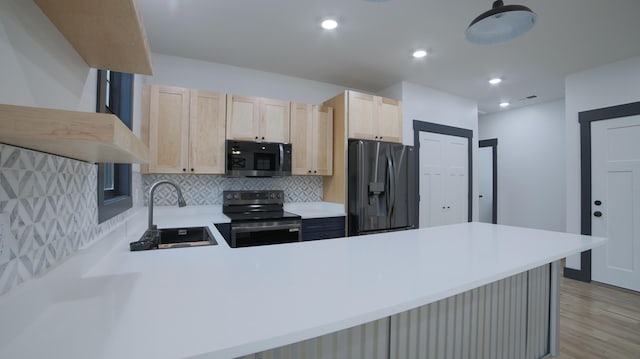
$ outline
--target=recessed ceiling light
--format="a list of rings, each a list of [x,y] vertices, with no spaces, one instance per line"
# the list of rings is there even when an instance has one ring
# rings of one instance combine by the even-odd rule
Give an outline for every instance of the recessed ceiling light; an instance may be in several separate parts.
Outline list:
[[[337,28],[338,24],[337,21],[336,21],[332,19],[329,19],[322,21],[321,25],[324,29],[331,30]]]
[[[413,57],[416,58],[422,58],[426,56],[427,55],[427,51],[423,50],[417,50],[413,52]]]
[[[502,79],[500,78],[493,78],[488,81],[488,82],[493,85],[496,85],[502,82]]]
[[[504,101],[500,103],[499,106],[503,108],[507,107],[511,104],[508,102]]]

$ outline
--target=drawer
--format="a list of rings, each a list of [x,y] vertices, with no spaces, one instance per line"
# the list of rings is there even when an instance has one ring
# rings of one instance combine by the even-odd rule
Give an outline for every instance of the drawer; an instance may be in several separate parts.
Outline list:
[[[303,219],[302,224],[302,229],[303,233],[306,231],[323,231],[344,230],[345,226],[345,216],[340,216],[338,217],[317,218],[309,219]]]
[[[338,217],[317,218],[309,219],[304,219],[302,222],[302,240],[314,240],[335,238],[344,237],[345,235],[345,216],[340,216]]]

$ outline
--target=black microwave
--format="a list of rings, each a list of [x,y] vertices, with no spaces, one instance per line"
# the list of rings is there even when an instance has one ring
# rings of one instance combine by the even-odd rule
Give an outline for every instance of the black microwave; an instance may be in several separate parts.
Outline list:
[[[278,177],[291,175],[291,144],[280,143],[279,143],[226,140],[226,175],[233,177]]]

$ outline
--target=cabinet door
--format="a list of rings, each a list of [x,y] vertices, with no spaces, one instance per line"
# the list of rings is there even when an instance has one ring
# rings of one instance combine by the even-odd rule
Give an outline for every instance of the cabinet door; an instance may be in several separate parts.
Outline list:
[[[360,93],[353,91],[348,91],[348,137],[353,138],[369,140],[373,140],[376,132],[376,127],[374,121],[375,104],[374,100],[374,96]]]
[[[259,126],[260,118],[259,114],[260,104],[259,98],[234,95],[227,95],[227,116],[226,130],[228,139],[243,140],[249,140],[254,141],[258,139],[259,133]]]
[[[400,101],[381,97],[377,97],[376,100],[377,105],[376,108],[376,131],[377,139],[382,141],[402,143],[402,113]]]
[[[226,104],[226,94],[222,93],[195,90],[191,90],[190,103],[190,127],[189,136],[190,148],[189,169],[190,173],[207,174],[220,174],[224,173],[225,156],[225,126]]]
[[[292,155],[292,175],[306,175],[312,173],[313,129],[313,105],[297,103],[291,103],[291,133]]]
[[[333,108],[329,107],[320,108],[319,106],[313,106],[314,110],[313,112],[314,118],[312,130],[313,148],[312,154],[314,166],[313,171],[314,174],[325,176],[331,176],[333,173]]]
[[[189,90],[182,88],[152,85],[149,91],[149,116],[148,120],[150,159],[148,173],[184,173],[188,165],[189,97]]]
[[[261,105],[260,140],[271,142],[276,142],[289,143],[290,141],[289,129],[290,125],[290,103],[286,101],[267,99],[261,99]]]

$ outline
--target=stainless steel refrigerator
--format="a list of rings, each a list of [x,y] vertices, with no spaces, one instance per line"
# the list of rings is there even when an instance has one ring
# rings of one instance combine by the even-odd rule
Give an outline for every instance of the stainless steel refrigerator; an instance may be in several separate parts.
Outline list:
[[[416,215],[417,197],[416,188],[415,149],[411,146],[405,146],[400,144],[374,141],[356,140],[349,140],[348,152],[348,235],[355,235],[415,228],[417,222]]]

